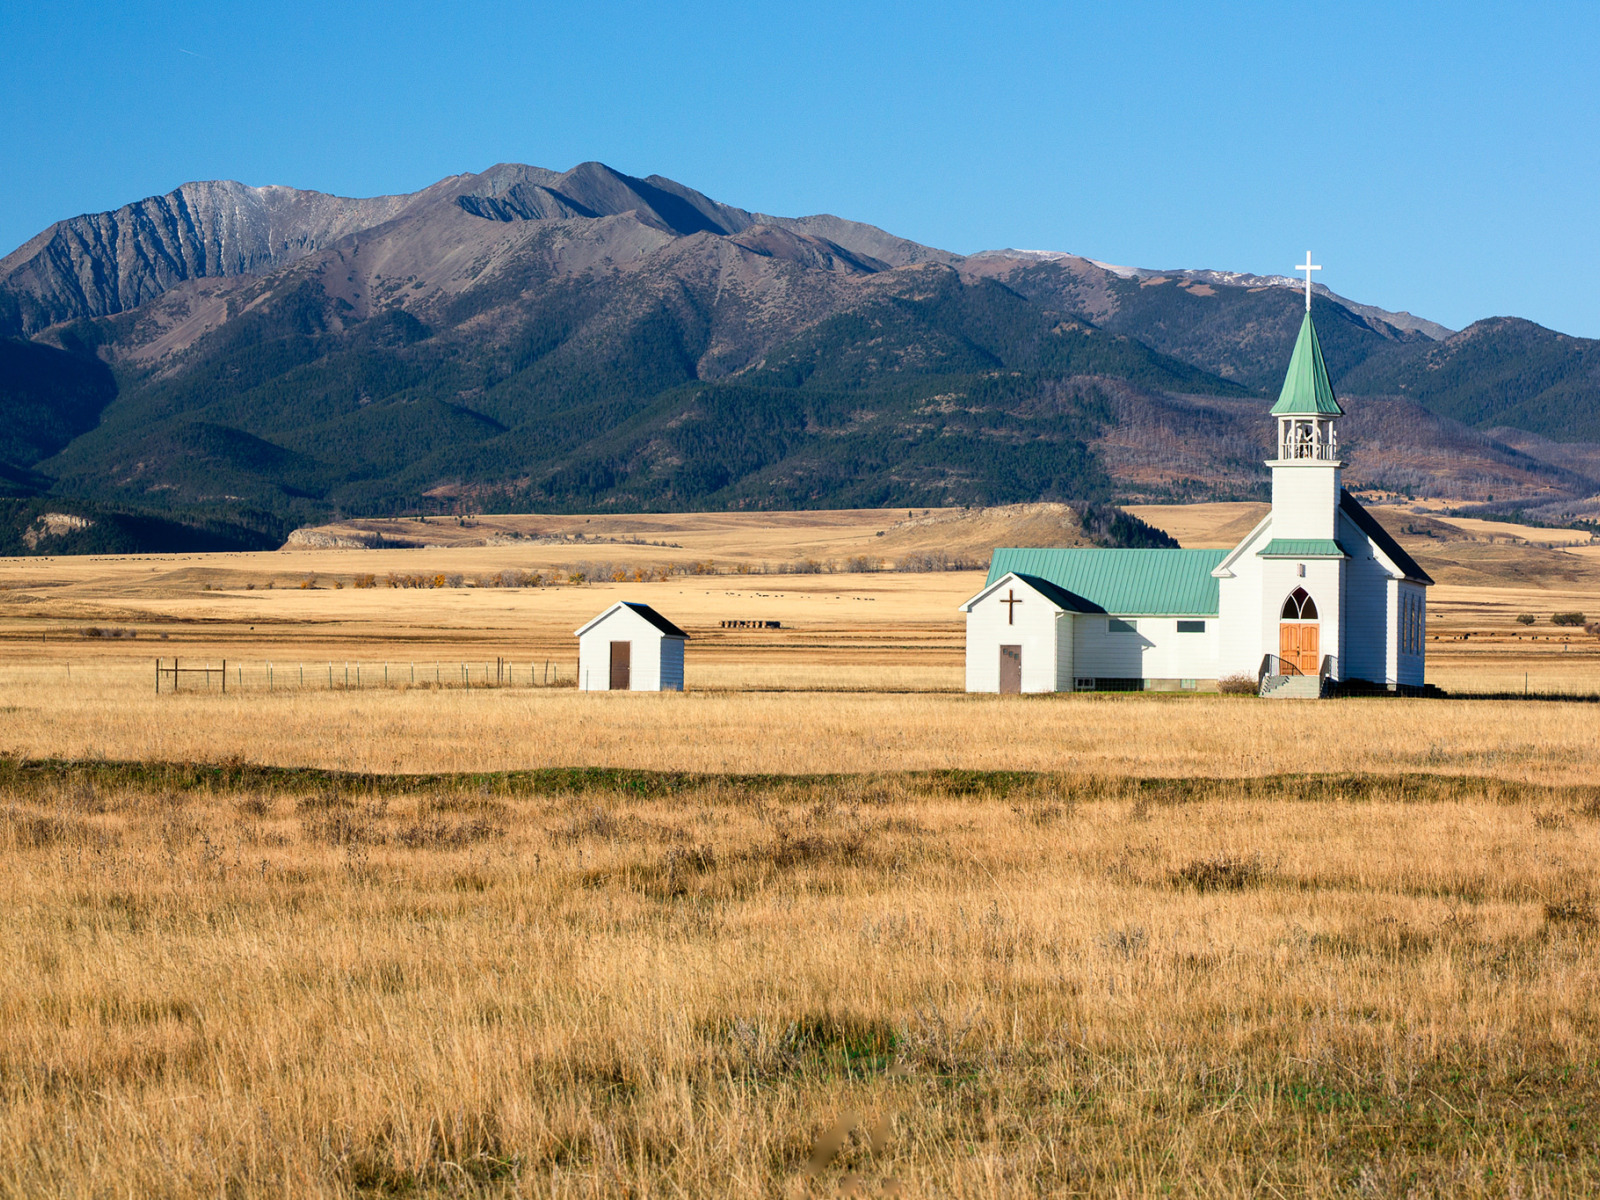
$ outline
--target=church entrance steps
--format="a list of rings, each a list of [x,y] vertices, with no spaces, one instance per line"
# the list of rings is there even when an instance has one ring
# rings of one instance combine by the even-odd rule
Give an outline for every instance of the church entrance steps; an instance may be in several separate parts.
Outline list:
[[[1323,680],[1317,675],[1268,675],[1263,677],[1259,694],[1262,698],[1289,699],[1316,699],[1321,697]]]

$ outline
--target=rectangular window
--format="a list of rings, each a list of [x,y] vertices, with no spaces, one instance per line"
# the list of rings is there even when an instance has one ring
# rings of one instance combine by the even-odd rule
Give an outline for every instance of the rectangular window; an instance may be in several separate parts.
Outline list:
[[[1136,624],[1132,621],[1113,617],[1109,619],[1108,627],[1109,633],[1137,633]]]
[[[1202,633],[1206,632],[1206,622],[1203,620],[1177,620],[1177,633]]]
[[[1075,682],[1076,690],[1081,691],[1092,691],[1096,690],[1096,680],[1093,678],[1077,678]]]

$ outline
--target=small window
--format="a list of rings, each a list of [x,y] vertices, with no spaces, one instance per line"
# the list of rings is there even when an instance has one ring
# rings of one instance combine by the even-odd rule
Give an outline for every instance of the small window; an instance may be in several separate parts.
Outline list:
[[[1179,686],[1180,690],[1197,690],[1197,679],[1179,679]]]
[[[1075,681],[1075,688],[1079,691],[1092,691],[1096,690],[1096,679],[1092,678],[1077,678]]]
[[[1135,621],[1114,618],[1109,618],[1108,627],[1110,633],[1137,633]]]
[[[1202,633],[1206,632],[1206,622],[1203,620],[1177,620],[1177,633]]]

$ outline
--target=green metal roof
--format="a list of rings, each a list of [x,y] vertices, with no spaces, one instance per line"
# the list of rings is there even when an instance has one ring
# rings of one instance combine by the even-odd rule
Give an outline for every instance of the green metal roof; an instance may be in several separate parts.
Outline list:
[[[1324,557],[1344,558],[1348,556],[1336,540],[1329,539],[1272,539],[1257,555],[1261,557],[1305,558]]]
[[[1075,611],[1133,615],[1219,615],[1218,581],[1210,573],[1227,556],[1228,550],[1002,548],[994,550],[987,584],[993,584],[1009,573],[1040,578],[1065,592]]]
[[[1344,415],[1334,395],[1310,312],[1304,316],[1279,399],[1271,410],[1271,415],[1295,415],[1299,414]]]

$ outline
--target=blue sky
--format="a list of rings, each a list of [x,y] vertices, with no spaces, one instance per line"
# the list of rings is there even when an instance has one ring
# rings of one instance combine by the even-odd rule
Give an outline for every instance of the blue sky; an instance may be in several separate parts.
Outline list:
[[[1460,326],[1487,315],[1518,314],[1569,333],[1600,337],[1594,270],[1600,235],[1600,5],[1429,4],[915,4],[700,5],[472,3],[37,3],[7,0],[0,12],[0,242],[7,251],[57,218],[113,207],[193,179],[225,177],[359,195],[415,190],[445,175],[512,160],[561,169],[594,158],[633,174],[663,173],[731,204],[790,216],[826,210],[959,252],[1006,246],[1067,250],[1118,263],[1284,273],[1310,249],[1325,267],[1318,280],[1347,296]]]

